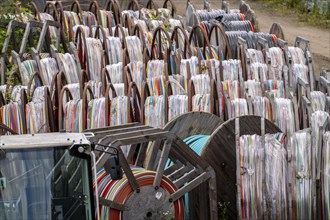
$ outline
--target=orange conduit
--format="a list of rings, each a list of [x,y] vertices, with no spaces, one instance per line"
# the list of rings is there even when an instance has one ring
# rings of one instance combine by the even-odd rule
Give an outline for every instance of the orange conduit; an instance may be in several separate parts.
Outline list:
[[[244,18],[245,20],[245,15],[241,13],[238,14],[243,22]]]
[[[251,21],[248,21],[251,28],[252,32],[255,32],[254,26],[252,25]]]
[[[274,42],[275,45],[277,41],[277,36],[273,34],[271,34],[273,38]]]

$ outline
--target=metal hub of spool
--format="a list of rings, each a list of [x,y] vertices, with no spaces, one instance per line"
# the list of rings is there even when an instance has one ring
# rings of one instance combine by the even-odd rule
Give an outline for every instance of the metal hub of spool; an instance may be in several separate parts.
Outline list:
[[[157,190],[152,186],[145,186],[141,188],[139,193],[135,192],[130,196],[125,204],[129,210],[123,212],[123,219],[161,219],[161,218],[174,216],[174,207],[173,203],[169,202],[170,195],[165,189],[161,188]]]

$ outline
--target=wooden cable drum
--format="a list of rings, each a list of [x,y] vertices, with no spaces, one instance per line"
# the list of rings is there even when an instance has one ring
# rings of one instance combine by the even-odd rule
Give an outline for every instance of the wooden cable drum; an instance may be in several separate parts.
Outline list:
[[[245,18],[243,19],[248,20],[252,23],[252,25],[254,28],[254,30],[259,31],[259,29],[255,13],[254,12],[252,9],[249,9],[245,15]]]
[[[227,212],[226,214],[229,219],[237,219],[237,204],[236,197],[237,193],[236,176],[236,147],[235,124],[235,118],[222,123],[220,118],[212,114],[201,112],[190,112],[177,117],[167,124],[164,129],[174,133],[188,144],[206,162],[215,170],[217,187],[217,202],[222,204],[227,203]],[[208,218],[202,210],[201,207],[208,205],[207,196],[207,185],[203,184],[195,190],[189,193],[189,214],[190,219],[197,219]],[[239,117],[240,125],[240,135],[250,135],[254,134],[261,135],[261,118],[258,116],[244,116]],[[196,149],[191,145],[186,140],[195,136],[205,136],[201,138],[206,138],[204,142],[204,146],[200,146]],[[275,134],[282,131],[278,127],[268,120],[265,120],[265,133]]]
[[[226,36],[225,31],[222,25],[220,24],[214,23],[211,27],[209,33],[209,41],[211,45],[216,45],[224,54],[225,59],[227,59],[228,60],[231,56],[232,58],[231,51],[228,37]]]
[[[151,49],[150,60],[157,59],[161,59],[168,63],[167,70],[168,73],[171,73],[170,56],[171,52],[172,44],[171,38],[168,33],[165,29],[161,27],[157,27],[153,34],[152,44],[151,45]]]
[[[189,40],[188,36],[184,28],[179,26],[176,26],[173,31],[171,37],[172,44],[175,44],[176,47],[182,55],[182,58],[187,59],[191,57],[192,55],[191,46],[190,48]],[[182,47],[183,45],[183,49]],[[181,43],[183,44],[180,44]]]
[[[2,135],[6,135],[7,132],[13,135],[16,135],[17,133],[17,132],[13,130],[4,124],[0,122],[0,136]]]
[[[285,40],[285,36],[282,28],[280,24],[278,23],[273,23],[270,29],[269,34],[273,34],[278,38],[283,39],[281,40]]]
[[[171,14],[172,18],[174,18],[176,14],[177,8],[176,10],[176,6],[172,0],[165,0],[163,4],[163,8],[171,9]],[[168,5],[169,2],[169,7]]]
[[[247,12],[250,8],[250,6],[246,3],[244,2],[246,1],[241,1],[239,7],[239,9],[240,13],[244,14],[248,13]]]
[[[212,49],[210,44],[207,31],[200,25],[196,25],[194,26],[193,26],[189,36],[189,42],[192,48],[196,48],[195,53],[198,53],[194,55],[202,58],[200,59],[207,59],[207,49],[209,53],[209,57],[212,59],[214,58],[214,54],[212,53]]]
[[[205,112],[190,112],[181,115],[169,122],[165,125],[164,130],[166,130],[176,134],[177,136],[183,140],[189,139],[190,137],[199,136],[208,136],[212,134],[223,122],[219,117],[213,114]],[[184,197],[187,198],[188,196],[188,204],[185,200],[185,206],[189,206],[189,211],[185,210],[185,216],[191,220],[196,219],[210,219],[209,213],[207,212],[209,208],[209,204],[207,191],[208,189],[207,184],[202,184],[202,185],[191,191]]]
[[[200,135],[211,135],[215,129],[219,127],[223,122],[218,116],[205,112],[191,112],[180,115],[165,125],[164,130],[169,131],[170,131],[176,134],[179,138],[184,139],[190,136],[199,134]]]
[[[75,1],[73,0],[61,0],[62,6],[63,4],[63,9],[65,10],[69,10],[71,6]],[[80,4],[82,10],[88,10],[91,2],[90,0],[79,0],[79,4]],[[98,0],[98,4],[100,5],[104,5],[105,4],[105,0]]]
[[[200,21],[197,15],[196,14],[196,10],[192,4],[188,2],[185,14],[186,24],[186,26],[192,27],[193,26],[200,23]]]
[[[110,0],[105,2],[104,10],[111,11],[113,15],[113,20],[114,18],[115,25],[121,24],[121,11],[120,6],[118,2],[119,1]]]
[[[186,32],[184,28],[180,26],[176,26],[173,31],[171,37],[172,44],[174,45],[176,49],[175,53],[170,55],[171,57],[171,71],[172,75],[178,73],[180,67],[181,59],[186,59],[191,58],[192,54],[192,51],[189,43],[189,39]]]
[[[219,126],[213,133],[207,142],[201,154],[202,159],[208,162],[214,169],[216,173],[217,191],[217,201],[222,203],[229,202],[227,209],[229,219],[236,219],[237,217],[236,197],[237,193],[236,176],[236,154],[235,119],[231,119]],[[258,116],[243,116],[239,117],[240,127],[240,135],[250,135],[254,134],[261,135],[261,118]],[[268,120],[265,120],[265,133],[273,134],[281,131],[278,127]]]

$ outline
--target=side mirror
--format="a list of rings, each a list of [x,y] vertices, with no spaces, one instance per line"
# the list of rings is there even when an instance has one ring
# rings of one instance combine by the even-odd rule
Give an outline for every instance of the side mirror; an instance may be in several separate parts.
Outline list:
[[[116,155],[112,155],[114,156],[110,156],[108,160],[104,165],[104,170],[105,168],[106,173],[110,174],[112,180],[117,180],[122,179],[123,173],[120,165],[118,156]]]
[[[117,180],[122,179],[123,173],[123,172],[120,165],[119,157],[119,153],[117,149],[113,147],[96,143],[92,143],[92,148],[94,151],[98,151],[103,153],[104,154],[108,154],[107,159],[107,160],[104,165],[104,168],[107,174],[110,174],[112,180]]]

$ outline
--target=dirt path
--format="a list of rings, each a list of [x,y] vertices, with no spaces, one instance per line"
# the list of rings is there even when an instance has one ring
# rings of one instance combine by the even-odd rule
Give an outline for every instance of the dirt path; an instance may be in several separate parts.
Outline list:
[[[286,41],[288,41],[289,45],[293,45],[295,40],[296,36],[300,36],[304,38],[309,40],[314,60],[316,73],[319,73],[321,67],[324,66],[328,69],[330,69],[330,30],[313,27],[305,23],[299,22],[296,14],[287,15],[283,16],[281,12],[275,12],[269,8],[265,8],[264,4],[257,3],[253,1],[246,1],[251,7],[255,12],[259,26],[260,30],[264,32],[268,32],[271,26],[274,22],[281,24],[285,35]],[[235,0],[230,0],[232,7],[237,7],[239,1]]]
[[[295,40],[296,36],[300,36],[305,38],[309,40],[314,59],[315,67],[316,74],[318,75],[321,67],[324,66],[328,69],[330,69],[330,30],[322,29],[310,26],[305,23],[299,22],[296,15],[287,15],[283,16],[281,12],[275,12],[271,8],[267,8],[264,4],[253,2],[255,1],[247,0],[246,1],[251,7],[255,12],[259,26],[260,31],[265,32],[269,32],[271,25],[275,22],[280,23],[283,29],[285,36],[286,40],[288,41],[289,45],[293,45]],[[186,4],[186,0],[174,0],[178,10],[178,15],[184,15],[185,8]],[[198,9],[202,9],[204,0],[191,0],[192,4]],[[238,8],[239,4],[239,0],[227,0],[228,3],[230,3],[230,9]],[[219,8],[221,4],[221,0],[208,0],[213,8]],[[162,1],[156,1],[160,6]]]

